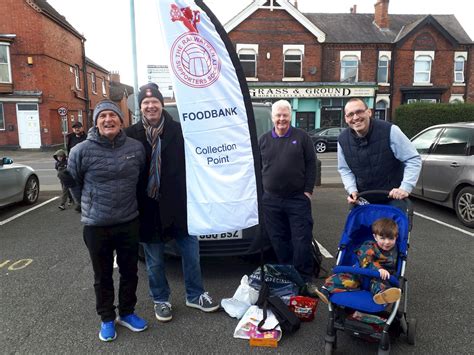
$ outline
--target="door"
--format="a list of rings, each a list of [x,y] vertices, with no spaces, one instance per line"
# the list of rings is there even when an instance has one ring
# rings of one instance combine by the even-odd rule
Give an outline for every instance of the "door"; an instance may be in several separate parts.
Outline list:
[[[296,127],[304,130],[307,131],[313,130],[315,127],[315,113],[313,112],[296,112]]]
[[[17,104],[17,117],[19,140],[20,147],[23,149],[40,148],[41,146],[41,141],[39,119],[38,104]]]
[[[471,157],[467,155],[470,139],[470,131],[464,128],[446,128],[442,133],[438,141],[428,156],[423,162],[422,178],[423,184],[423,196],[438,201],[446,201],[452,189],[455,185]]]

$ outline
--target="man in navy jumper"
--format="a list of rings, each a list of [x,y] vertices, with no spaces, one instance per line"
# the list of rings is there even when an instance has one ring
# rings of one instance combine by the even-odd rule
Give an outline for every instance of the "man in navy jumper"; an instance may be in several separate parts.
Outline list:
[[[376,119],[371,119],[371,111],[362,99],[354,98],[347,102],[345,109],[345,120],[349,127],[341,133],[338,139],[338,170],[340,174],[345,188],[348,194],[348,203],[355,204],[359,193],[369,190],[388,190],[390,199],[401,200],[407,197],[415,186],[421,169],[421,158],[413,145],[403,132],[396,126],[388,122]],[[386,203],[386,200],[372,200],[368,198],[370,202]]]
[[[316,175],[316,156],[311,139],[305,131],[291,126],[291,107],[288,101],[281,100],[274,103],[272,107],[272,119],[274,126],[271,131],[262,135],[259,140],[259,145],[262,163],[263,201],[263,207],[265,226],[272,245],[280,264],[292,264],[308,284],[312,280],[313,262],[311,251],[313,220],[311,210],[311,201]]]

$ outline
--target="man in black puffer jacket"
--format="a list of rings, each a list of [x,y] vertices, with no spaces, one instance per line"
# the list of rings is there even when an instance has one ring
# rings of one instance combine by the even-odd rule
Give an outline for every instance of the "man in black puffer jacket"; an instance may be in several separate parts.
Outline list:
[[[89,130],[87,139],[74,147],[71,151],[68,169],[77,184],[73,190],[76,200],[81,202],[82,212],[81,220],[84,224],[83,237],[91,257],[95,280],[94,285],[96,297],[96,309],[102,321],[99,337],[101,341],[110,341],[116,338],[115,323],[114,287],[112,278],[114,257],[113,252],[116,251],[120,277],[119,298],[117,322],[133,331],[141,331],[147,329],[147,322],[134,314],[136,300],[139,227],[136,191],[139,175],[145,167],[145,154],[142,144],[128,137],[122,132],[123,114],[115,103],[109,100],[104,100],[97,104],[93,114],[94,126]]]

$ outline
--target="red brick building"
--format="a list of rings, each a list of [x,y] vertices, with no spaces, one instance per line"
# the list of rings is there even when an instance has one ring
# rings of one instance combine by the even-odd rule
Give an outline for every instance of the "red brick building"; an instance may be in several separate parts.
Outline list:
[[[76,121],[82,122],[87,130],[90,125],[92,109],[98,101],[109,97],[110,72],[86,57],[84,43],[86,39],[75,29],[53,8],[44,0],[1,0],[0,5],[0,13],[4,14],[0,23],[0,147],[19,148],[38,148],[62,144],[63,140],[63,132],[71,132],[71,125]],[[67,114],[62,119],[58,112],[59,107],[67,108]]]
[[[275,101],[281,98],[289,99],[294,109],[293,123],[298,127],[309,130],[313,128],[344,125],[343,106],[352,97],[363,97],[369,107],[374,108],[376,118],[391,119],[396,106],[417,101],[436,102],[474,102],[474,91],[472,57],[472,41],[453,15],[393,15],[388,12],[389,0],[376,0],[374,14],[358,14],[354,5],[350,13],[343,14],[313,13],[301,13],[294,4],[286,0],[255,0],[224,26],[235,46],[244,69],[252,98],[256,101]]]

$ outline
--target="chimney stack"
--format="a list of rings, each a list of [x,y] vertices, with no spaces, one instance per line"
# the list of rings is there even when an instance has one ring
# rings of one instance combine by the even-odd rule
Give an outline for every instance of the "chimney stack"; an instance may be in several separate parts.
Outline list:
[[[110,76],[110,80],[111,82],[115,82],[120,83],[120,75],[118,71],[111,71]]]
[[[377,1],[374,6],[375,8],[374,21],[377,26],[381,29],[388,29],[389,27],[388,8],[389,4],[389,0],[377,0]]]
[[[350,8],[350,13],[352,14],[356,14],[357,12],[357,5],[355,4],[354,3],[353,7]]]
[[[298,1],[296,0],[294,2],[294,6],[297,10],[298,8]]]

